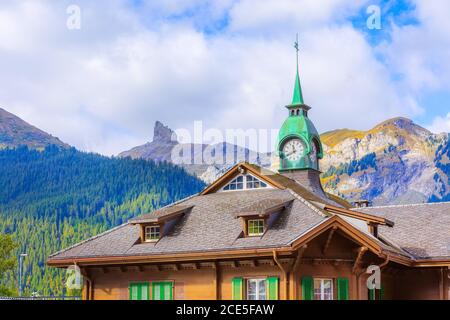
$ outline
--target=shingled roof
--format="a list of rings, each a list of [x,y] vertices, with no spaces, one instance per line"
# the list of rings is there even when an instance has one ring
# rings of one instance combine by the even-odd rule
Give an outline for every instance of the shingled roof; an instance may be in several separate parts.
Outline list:
[[[392,228],[379,226],[379,234],[404,250],[413,256],[417,259],[437,259],[450,258],[450,202],[442,203],[418,204],[357,208],[358,211],[386,218],[393,221],[396,225]]]
[[[190,212],[184,215],[169,234],[162,238],[156,243],[139,243],[139,227],[129,223],[104,234],[61,252],[50,257],[54,259],[85,257],[117,256],[190,252],[247,248],[276,247],[285,245],[314,225],[318,224],[326,218],[318,214],[310,207],[298,200],[285,210],[273,226],[261,237],[241,238],[242,229],[241,223],[234,213],[245,207],[255,206],[256,209],[260,201],[269,200],[275,198],[287,201],[292,200],[292,194],[287,190],[267,189],[260,190],[225,192],[193,197],[182,204],[192,206]]]
[[[199,194],[183,200],[149,214],[131,220],[127,223],[50,256],[49,261],[56,266],[61,261],[93,258],[116,257],[142,257],[240,250],[255,250],[288,247],[312,230],[337,219],[353,228],[365,238],[375,243],[381,252],[410,260],[426,258],[438,259],[449,256],[450,204],[364,208],[352,209],[363,213],[354,217],[336,212],[337,207],[347,211],[351,207],[346,201],[332,195],[327,199],[315,196],[312,192],[285,176],[245,163],[237,165],[216,182]],[[281,211],[278,217],[267,231],[260,237],[243,237],[239,214],[262,214],[275,208]],[[179,219],[170,232],[156,242],[140,242],[140,226],[136,224],[153,221],[176,214]],[[237,171],[243,171],[241,166],[262,180],[267,182],[274,188],[246,190],[227,192],[217,192],[224,184],[235,176]],[[389,219],[394,222],[379,226],[379,233],[386,239],[383,241],[373,236],[368,230],[364,213]],[[335,208],[331,212],[327,207]]]

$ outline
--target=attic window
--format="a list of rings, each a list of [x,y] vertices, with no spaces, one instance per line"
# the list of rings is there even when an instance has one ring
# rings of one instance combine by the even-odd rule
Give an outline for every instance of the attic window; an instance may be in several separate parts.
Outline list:
[[[241,175],[237,177],[233,180],[227,185],[222,189],[225,191],[229,191],[238,190],[249,189],[266,188],[269,186],[268,185],[257,178],[251,175],[247,174],[248,175]]]
[[[160,238],[160,227],[159,225],[157,226],[146,226],[145,229],[145,242],[154,242],[159,240]]]
[[[230,182],[227,186],[224,187],[224,190],[240,190],[244,189],[244,181],[243,183],[244,177],[242,176],[240,176]]]
[[[250,175],[247,175],[246,178],[246,187],[247,189],[262,188],[266,188],[267,186],[267,184],[254,177]]]
[[[252,220],[248,220],[247,225],[248,231],[248,235],[251,236],[260,236],[264,234],[264,230],[265,220],[263,219],[250,219]]]

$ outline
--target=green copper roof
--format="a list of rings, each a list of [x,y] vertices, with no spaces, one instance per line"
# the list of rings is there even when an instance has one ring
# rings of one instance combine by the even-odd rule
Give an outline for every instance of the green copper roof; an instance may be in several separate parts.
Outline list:
[[[280,149],[281,145],[280,145],[286,138],[290,137],[295,136],[303,138],[308,145],[315,137],[319,143],[320,141],[320,137],[315,127],[310,119],[306,117],[302,116],[289,116],[285,121],[280,129],[278,137],[278,150]]]
[[[300,82],[298,66],[297,68],[296,79],[295,84],[292,102],[292,105],[304,104],[304,101],[301,86]]]

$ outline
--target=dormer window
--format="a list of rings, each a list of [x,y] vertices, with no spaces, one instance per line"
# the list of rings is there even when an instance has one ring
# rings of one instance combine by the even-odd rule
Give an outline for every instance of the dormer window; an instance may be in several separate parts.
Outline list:
[[[246,175],[246,188],[249,189],[262,188],[266,188],[267,186],[267,184],[254,177],[250,175]]]
[[[240,175],[237,177],[224,187],[223,186],[223,191],[230,191],[239,190],[250,189],[267,188],[268,186],[266,183],[251,175],[247,174],[245,175]]]
[[[145,242],[155,242],[159,240],[160,238],[160,227],[159,225],[157,226],[146,226],[145,229]]]
[[[228,190],[226,191],[233,190],[240,190],[244,189],[244,177],[242,176],[238,176],[237,178],[233,180],[226,186],[225,186],[223,190]]]
[[[276,220],[279,215],[292,203],[293,199],[291,198],[283,198],[277,199],[271,198],[273,199],[265,199],[244,208],[235,213],[235,217],[241,220],[242,228],[242,237],[259,237],[264,235],[270,228]]]
[[[130,224],[139,226],[140,238],[140,243],[149,243],[153,242],[156,243],[165,236],[170,233],[176,223],[188,212],[193,208],[193,205],[176,205],[160,209],[153,212],[130,220]]]
[[[250,219],[247,221],[247,225],[248,231],[247,230],[248,236],[260,236],[264,234],[265,228],[265,219]]]

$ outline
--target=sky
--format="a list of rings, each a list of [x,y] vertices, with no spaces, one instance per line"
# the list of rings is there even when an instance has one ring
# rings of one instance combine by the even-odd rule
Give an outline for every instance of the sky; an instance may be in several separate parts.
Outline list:
[[[310,117],[320,132],[341,128],[365,130],[391,117],[405,116],[434,132],[450,132],[450,0],[444,0],[321,0],[140,0],[59,0],[1,0],[0,8],[0,106],[47,132],[82,150],[112,155],[152,140],[154,122],[158,120],[174,129],[193,130],[195,121],[202,121],[203,129],[243,129],[270,130],[279,128],[287,115],[286,105],[291,101],[295,75],[295,34],[299,33],[299,51],[300,74],[305,102],[312,107]],[[374,9],[379,8],[379,29],[376,24],[378,15]]]

